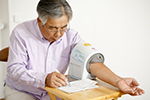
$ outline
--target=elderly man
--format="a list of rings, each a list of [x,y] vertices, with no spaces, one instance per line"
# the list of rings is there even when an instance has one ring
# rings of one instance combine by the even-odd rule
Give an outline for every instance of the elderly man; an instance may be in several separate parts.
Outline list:
[[[40,0],[37,7],[38,17],[37,19],[25,22],[17,26],[12,32],[10,39],[9,54],[7,71],[6,84],[4,91],[5,99],[8,100],[50,100],[47,92],[43,89],[45,86],[54,87],[58,87],[66,85],[67,78],[63,75],[68,67],[69,59],[70,54],[75,45],[80,42],[84,40],[79,36],[78,32],[72,29],[69,29],[68,24],[72,17],[72,11],[69,5],[66,0]],[[92,74],[100,79],[117,87],[123,92],[133,95],[140,95],[144,93],[144,91],[136,86],[139,85],[135,79],[131,78],[121,78],[115,74],[110,70],[101,62],[98,62],[89,64],[89,70]],[[55,72],[55,69],[59,69],[60,73]]]

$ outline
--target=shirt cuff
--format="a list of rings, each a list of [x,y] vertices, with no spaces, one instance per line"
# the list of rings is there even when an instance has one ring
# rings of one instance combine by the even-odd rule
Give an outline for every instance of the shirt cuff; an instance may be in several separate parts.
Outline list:
[[[45,86],[45,81],[48,74],[49,73],[41,73],[37,75],[37,80],[36,81],[41,87],[42,88],[46,87]]]

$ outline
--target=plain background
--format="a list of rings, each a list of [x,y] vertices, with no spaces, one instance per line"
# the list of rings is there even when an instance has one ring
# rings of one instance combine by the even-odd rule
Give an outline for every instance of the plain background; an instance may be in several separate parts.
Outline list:
[[[145,90],[145,94],[141,96],[134,97],[127,95],[122,96],[119,100],[149,100],[150,90],[150,72],[149,74],[150,68],[150,11],[150,0],[68,0],[73,10],[73,18],[70,23],[70,27],[78,31],[82,38],[92,44],[102,52],[105,57],[105,64],[114,72],[118,75],[124,77],[133,77],[137,79],[141,86]],[[18,24],[24,21],[31,20],[37,18],[36,7],[39,0],[0,0],[0,22],[4,24],[5,28],[2,30],[0,30],[0,49],[4,48],[8,46],[9,37],[14,27]],[[5,79],[6,69],[6,63],[0,61],[0,98],[3,98],[3,80]]]

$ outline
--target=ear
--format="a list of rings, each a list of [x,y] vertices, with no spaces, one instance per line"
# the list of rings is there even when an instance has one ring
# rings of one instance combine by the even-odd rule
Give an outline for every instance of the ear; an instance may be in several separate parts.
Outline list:
[[[37,20],[39,28],[41,25],[42,27],[42,23],[40,19],[38,17]]]
[[[38,17],[37,20],[38,22],[42,22],[41,21]]]

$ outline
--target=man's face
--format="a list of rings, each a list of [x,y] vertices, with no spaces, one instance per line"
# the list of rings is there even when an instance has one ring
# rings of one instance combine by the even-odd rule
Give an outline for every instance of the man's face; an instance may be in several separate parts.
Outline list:
[[[61,37],[62,37],[64,33],[67,28],[68,20],[68,16],[66,15],[61,16],[63,17],[57,18],[49,18],[46,24],[44,25],[42,25],[42,23],[38,18],[38,24],[40,28],[42,34],[45,39],[46,39],[51,43],[52,43],[57,40]]]

